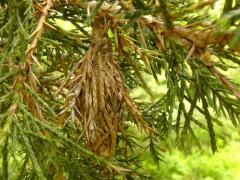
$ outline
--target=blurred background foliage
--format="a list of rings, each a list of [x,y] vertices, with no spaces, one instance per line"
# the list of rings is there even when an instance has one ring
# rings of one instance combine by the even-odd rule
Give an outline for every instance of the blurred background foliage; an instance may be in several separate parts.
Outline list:
[[[141,164],[144,170],[143,173],[149,172],[153,175],[153,179],[160,180],[206,180],[238,180],[240,176],[240,155],[239,151],[240,145],[240,131],[235,128],[230,122],[226,121],[225,117],[218,117],[224,122],[224,126],[216,128],[216,132],[222,137],[217,139],[218,152],[213,155],[209,147],[210,146],[208,132],[201,129],[196,129],[196,135],[198,138],[201,145],[201,149],[195,146],[193,148],[192,146],[187,150],[180,150],[177,148],[170,149],[165,149],[163,161],[159,165],[159,167],[157,167],[152,159],[151,155],[148,151],[143,152],[139,149],[141,156],[142,163]],[[166,88],[164,84],[158,85],[152,77],[146,74],[145,73],[144,79],[151,84],[151,89],[153,90],[154,96],[157,99],[162,96],[165,92]],[[143,99],[146,101],[154,101],[142,88],[137,88],[132,91],[132,96],[138,99]],[[235,69],[232,73],[235,80],[240,84],[240,71]],[[202,118],[200,114],[194,115],[201,119]],[[165,77],[159,77],[161,79]]]
[[[196,129],[196,135],[199,139],[201,146],[200,152],[198,147],[192,147],[187,150],[180,150],[174,147],[172,150],[166,149],[166,154],[165,152],[163,162],[160,163],[159,167],[155,166],[150,153],[146,152],[141,156],[143,161],[142,166],[149,172],[153,174],[154,179],[173,180],[239,180],[240,174],[240,155],[239,151],[240,147],[240,130],[235,128],[225,117],[221,116],[220,118],[224,122],[224,126],[215,129],[222,137],[217,139],[218,152],[213,155],[209,147],[210,146],[208,132],[201,129]],[[137,99],[151,102],[163,96],[167,91],[165,78],[163,74],[159,77],[161,84],[157,84],[153,77],[145,73],[144,77],[150,85],[155,98],[150,97],[142,88],[135,88],[132,92],[132,96]],[[195,12],[198,14],[204,14],[209,17],[207,18],[218,19],[224,6],[225,0],[218,0],[215,4],[213,8],[206,9]],[[230,72],[224,73],[234,79],[236,83],[240,84],[240,67],[228,71]],[[202,118],[200,114],[196,114],[195,116]]]
[[[166,131],[157,139],[139,130],[127,113],[123,114],[129,118],[126,124],[126,137],[118,136],[118,146],[115,160],[121,165],[138,169],[126,175],[115,175],[114,179],[143,179],[196,180],[200,179],[211,180],[226,180],[230,179],[237,180],[240,176],[240,155],[239,151],[240,145],[239,129],[232,124],[228,117],[217,113],[210,108],[211,115],[219,119],[214,127],[215,132],[214,136],[200,124],[191,124],[191,128],[194,129],[194,136],[184,137],[184,148],[179,142],[175,141],[175,133],[168,132],[168,125],[159,127]],[[33,133],[31,128],[23,131],[23,140],[19,140],[20,144],[25,142],[27,148],[30,146],[24,138],[30,135],[33,149],[20,148],[16,148],[17,156],[12,152],[8,160],[4,155],[6,142],[1,142],[1,149],[4,158],[0,157],[2,162],[0,166],[1,171],[0,178],[7,175],[2,174],[7,171],[5,165],[9,165],[8,173],[11,179],[31,178],[44,176],[40,170],[40,166],[50,178],[60,179],[63,175],[67,175],[69,179],[84,179],[98,178],[102,170],[98,165],[111,166],[104,158],[97,157],[84,148],[84,140],[79,140],[78,134],[71,123],[67,122],[65,127],[61,129],[59,124],[41,124],[30,115],[26,113],[26,117],[21,115],[28,112],[26,107],[22,106],[24,112],[20,112],[19,119],[23,117],[25,124],[29,118],[33,123],[29,126],[44,132],[47,136]],[[39,52],[37,56],[45,63],[44,67],[49,67],[48,72],[45,76],[35,71],[43,83],[52,78],[57,85],[51,90],[55,92],[59,85],[58,80],[66,78],[69,71],[86,51],[89,45],[89,33],[91,29],[88,24],[92,21],[91,16],[94,16],[94,11],[90,14],[90,18],[85,21],[86,12],[72,7],[60,9],[58,13],[52,13],[49,26],[44,35],[40,40]],[[152,67],[153,75],[143,68],[143,60],[139,56],[131,54],[132,46],[128,52],[133,61],[126,63],[120,58],[119,63],[127,80],[126,80],[131,90],[131,95],[143,110],[145,117],[149,115],[145,110],[151,105],[159,105],[158,100],[163,98],[169,90],[172,78],[165,70],[169,67],[167,63],[162,67]],[[220,34],[227,29],[236,28],[231,22],[236,22],[240,13],[228,7],[228,1],[218,0],[214,5],[191,12],[187,15],[175,20],[182,25],[190,24],[196,20],[208,20],[218,24]],[[123,16],[132,20],[127,26],[134,26],[129,31],[129,39],[140,46],[139,39],[134,32],[134,28],[138,26],[134,20],[142,15],[154,13],[159,9],[151,10],[144,1],[133,1],[132,5],[136,8],[135,12],[128,11]],[[59,98],[57,103],[47,96],[38,101],[44,105],[44,101],[49,103],[44,110],[50,114],[48,107],[54,107],[58,114],[62,108],[63,100]],[[240,71],[239,66],[222,72],[233,79],[235,84],[240,84]],[[179,3],[177,7],[184,7],[186,12],[191,11],[191,4],[202,2],[197,0],[189,1]],[[34,167],[34,157],[30,162],[28,155],[39,150],[39,168]],[[176,105],[166,102],[172,107],[166,109],[170,120],[170,115],[177,116]],[[0,81],[5,81],[6,89],[1,90],[3,95],[7,90],[12,75],[10,72],[9,77],[0,78]],[[195,111],[192,116],[201,122],[205,122],[205,118],[202,113]],[[239,29],[228,46],[234,47],[239,40]],[[182,51],[182,55],[174,58],[179,59],[188,55],[189,49],[185,50],[180,48],[177,52]],[[182,12],[175,12],[174,0],[167,2],[173,6],[167,7],[178,15]],[[167,37],[166,42],[179,48],[178,43]],[[114,45],[114,32],[109,30],[108,35]],[[68,59],[58,70],[59,60],[64,58]],[[130,155],[126,157],[121,157],[126,144],[126,148]],[[76,12],[82,15],[77,24],[74,19]],[[140,75],[134,72],[134,60],[139,68]],[[217,48],[213,47],[214,53],[213,57],[214,61],[219,52]],[[216,135],[217,152],[213,155],[215,149],[213,140]],[[55,115],[49,115],[48,122],[54,122]],[[15,134],[7,131],[10,123],[6,125],[2,125],[8,134]],[[235,59],[231,55],[230,59],[239,63],[239,56]],[[59,52],[50,51],[55,47],[60,48]],[[166,26],[172,26],[165,16]],[[146,27],[147,37],[153,38]],[[53,57],[54,61],[49,64],[48,57]],[[24,123],[17,128],[21,133],[21,127],[25,128]],[[190,103],[185,103],[186,109],[190,109]],[[26,48],[28,44],[24,44],[19,50]],[[45,52],[44,47],[45,43],[49,45]],[[170,53],[166,52],[165,56],[160,58],[166,58]],[[230,54],[224,54],[225,58],[232,53],[228,48]],[[42,142],[46,143],[46,147],[41,147]],[[162,72],[156,72],[155,68],[159,68]],[[33,21],[32,17],[24,22]],[[54,28],[59,29],[58,33],[54,32]],[[156,44],[152,43],[151,48],[155,48]],[[67,19],[69,14],[73,13],[71,18]],[[78,41],[78,36],[82,38],[82,42]],[[62,43],[66,43],[66,47],[61,47]],[[21,166],[24,173],[18,171]],[[121,30],[129,28],[124,25]],[[154,53],[155,59],[160,55]],[[13,147],[15,142],[9,140]],[[206,68],[201,64],[198,68]],[[6,47],[11,49],[11,43]],[[91,163],[93,158],[97,163]],[[8,1],[1,1],[2,5]],[[239,1],[234,1],[236,6]],[[146,52],[143,47],[141,52]],[[19,96],[13,97],[20,100]],[[18,57],[18,51],[14,56]],[[235,65],[232,61],[229,65]],[[54,96],[50,91],[50,97]],[[26,103],[22,99],[21,104]],[[233,100],[232,96],[228,99]]]

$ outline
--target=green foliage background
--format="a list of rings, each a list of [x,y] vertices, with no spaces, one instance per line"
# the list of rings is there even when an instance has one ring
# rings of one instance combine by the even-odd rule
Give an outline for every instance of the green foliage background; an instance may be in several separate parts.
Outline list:
[[[1,0],[0,5],[0,76],[0,148],[1,152],[0,179],[60,179],[64,177],[68,179],[106,179],[106,174],[112,179],[237,179],[239,175],[238,171],[240,167],[238,151],[240,145],[238,132],[240,117],[239,86],[240,82],[239,69],[240,60],[237,48],[240,38],[240,32],[239,13],[240,1],[218,1],[213,8],[213,1],[180,0],[176,1],[170,0],[157,2],[145,0],[121,1],[121,11],[111,10],[101,10],[101,5],[108,2],[113,5],[114,1],[97,1],[91,9],[88,1],[68,0],[56,0],[52,11],[48,7],[52,1],[32,0]],[[108,30],[104,33],[112,46],[114,60],[120,66],[122,77],[136,103],[141,110],[146,121],[156,132],[145,132],[137,125],[134,113],[124,110],[124,121],[123,125],[124,133],[117,132],[116,156],[108,158],[95,154],[87,149],[87,139],[82,135],[87,129],[79,125],[82,119],[76,116],[76,107],[68,102],[68,98],[78,99],[82,86],[76,86],[78,91],[72,91],[66,82],[74,76],[84,56],[94,44],[91,40],[91,25],[100,19],[104,20],[102,26]],[[210,21],[212,25],[192,25],[192,23]],[[204,39],[204,35],[215,34],[220,35]],[[207,2],[206,6],[197,6],[203,2]],[[41,11],[45,10],[49,12],[48,16]],[[231,39],[227,38],[228,33],[232,35]],[[38,41],[38,46],[31,45]],[[227,41],[223,43],[219,37]],[[152,2],[154,7],[149,6]],[[212,55],[205,59],[208,54]],[[216,7],[221,9],[216,11]]]
[[[239,151],[240,145],[240,141],[239,130],[236,131],[232,124],[226,121],[225,117],[220,117],[225,124],[224,126],[215,130],[222,135],[223,139],[217,139],[218,152],[213,155],[209,148],[209,137],[207,132],[200,129],[198,129],[196,134],[199,138],[200,143],[202,144],[201,149],[199,149],[196,147],[191,147],[188,151],[184,150],[182,151],[176,148],[173,149],[164,153],[164,162],[160,163],[159,167],[156,166],[149,152],[143,152],[141,155],[142,163],[142,167],[146,170],[142,172],[144,173],[149,172],[153,175],[153,179],[174,180],[238,180],[240,176],[240,155]],[[160,97],[165,93],[166,89],[165,85],[158,85],[152,77],[148,75],[144,75],[145,79],[150,84],[153,91],[156,99]],[[132,91],[132,96],[137,99],[141,99],[145,101],[154,101],[142,88],[137,88]],[[235,69],[231,74],[236,81],[236,82],[240,83],[240,74],[238,69]],[[198,114],[198,118],[204,118]],[[158,79],[164,79],[163,76]]]

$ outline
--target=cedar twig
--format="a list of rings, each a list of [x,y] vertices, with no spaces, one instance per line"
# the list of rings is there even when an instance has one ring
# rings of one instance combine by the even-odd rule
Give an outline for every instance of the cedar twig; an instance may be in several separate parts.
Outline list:
[[[234,94],[239,101],[240,99],[240,92],[230,80],[224,75],[215,68],[213,67],[210,68],[210,69],[214,76],[220,80],[225,86],[228,90]]]
[[[68,0],[67,2],[63,2],[59,0],[57,0],[55,3],[56,6],[68,4],[66,5],[72,5],[77,6],[84,9],[89,9],[87,10],[95,8],[97,6],[98,2],[93,0],[94,1],[87,2],[83,2],[80,0]],[[111,13],[113,13],[118,11],[122,8],[121,7],[118,3],[118,1],[114,2],[116,3],[110,3],[104,2],[101,6],[100,10],[107,11]]]
[[[200,2],[196,4],[195,4],[188,9],[191,10],[201,9],[207,6],[209,6],[215,3],[217,1],[215,0],[206,0],[201,2]]]
[[[25,53],[26,55],[26,65],[29,66],[30,66],[30,64],[33,58],[32,59],[35,48],[36,49],[39,39],[41,36],[46,19],[50,9],[52,6],[53,5],[52,0],[46,0],[46,4],[45,7],[41,10],[42,14],[38,22],[37,26],[35,30],[32,34],[31,36],[33,39],[29,47]],[[29,69],[31,67],[28,67],[28,68]]]
[[[140,22],[154,31],[154,32],[157,36],[159,32],[162,32],[165,36],[178,38],[183,41],[188,42],[190,43],[188,44],[194,44],[196,48],[204,48],[212,44],[218,44],[222,46],[227,45],[230,41],[232,38],[235,31],[231,30],[224,33],[220,35],[216,35],[217,33],[213,26],[209,28],[201,30],[195,29],[195,28],[190,26],[190,27],[186,26],[174,25],[172,29],[170,30],[166,29],[162,21],[152,16],[142,16]],[[234,50],[236,51],[240,51],[240,43],[239,43]],[[191,46],[187,48],[191,48],[193,46]]]
[[[206,29],[202,30],[198,30],[193,28],[176,25],[175,24],[171,30],[167,29],[161,19],[156,19],[158,18],[151,15],[147,15],[149,16],[143,16],[139,17],[139,18],[143,24],[153,29],[153,26],[156,26],[168,36],[174,36],[191,42],[191,44],[195,44],[196,48],[198,47],[201,48],[208,46],[206,45],[214,44],[218,44],[223,46],[229,43],[232,38],[234,31],[228,31],[221,35],[217,36],[215,35],[216,31],[213,27],[211,28]],[[97,5],[97,1],[83,2],[79,0],[70,0],[63,2],[59,0],[55,2],[56,7],[58,5],[62,5],[66,4],[70,5],[74,5],[84,9],[92,9]],[[108,3],[104,2],[101,6],[100,10],[105,11],[111,14],[120,10],[121,8],[120,4],[114,3]],[[216,0],[206,0],[199,3],[195,4],[187,9],[187,11],[192,11],[196,9],[200,9],[207,6],[214,4]],[[240,51],[240,43],[239,43],[234,50],[236,51]],[[122,19],[122,21],[129,21],[126,19]],[[42,10],[43,12],[44,14],[44,10]],[[173,16],[175,15],[171,15],[169,16]]]
[[[37,84],[41,84],[40,83],[38,79],[31,69],[32,64],[33,60],[41,69],[42,67],[33,54],[35,50],[37,47],[39,39],[41,36],[46,19],[50,9],[53,5],[52,0],[46,0],[45,7],[41,10],[37,10],[41,13],[42,13],[40,17],[36,28],[34,31],[31,36],[32,40],[28,48],[25,53],[25,70],[27,74],[28,81],[24,82],[24,80],[22,83],[27,90],[32,89],[35,91],[38,89]],[[43,116],[42,109],[31,93],[30,93],[26,90],[27,91],[23,90],[20,93],[21,95],[28,107],[32,112],[38,119],[43,119]],[[38,5],[34,7],[36,7],[40,8],[42,6]],[[16,79],[20,79],[22,75],[21,75]]]

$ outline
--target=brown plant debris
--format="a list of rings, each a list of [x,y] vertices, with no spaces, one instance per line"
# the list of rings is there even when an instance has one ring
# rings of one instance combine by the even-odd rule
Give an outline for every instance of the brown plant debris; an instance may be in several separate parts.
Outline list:
[[[46,0],[46,5],[40,10],[38,6],[34,6],[37,7],[38,7],[38,12],[39,10],[41,14],[36,28],[34,32],[32,33],[31,38],[32,36],[32,41],[29,47],[26,52],[26,62],[28,62],[32,59],[34,59],[33,54],[35,49],[36,49],[38,42],[38,41],[41,36],[43,29],[44,24],[48,15],[49,11],[53,4],[52,5],[52,0]]]
[[[154,31],[154,32],[159,31],[155,34],[159,37],[158,33],[160,32],[166,36],[173,36],[180,39],[180,40],[185,42],[182,44],[191,48],[193,43],[196,47],[203,48],[212,44],[218,44],[224,47],[226,45],[227,45],[232,38],[235,31],[233,30],[227,31],[219,35],[217,29],[214,24],[208,24],[209,27],[202,30],[197,29],[188,25],[184,26],[174,24],[174,25],[171,29],[166,28],[164,24],[162,19],[157,16],[146,15],[139,17],[140,23],[148,27]],[[97,1],[83,2],[79,0],[56,0],[55,3],[56,6],[63,5],[67,4],[77,6],[84,9],[92,9],[97,5]],[[110,16],[115,12],[119,11],[121,8],[121,4],[115,3],[107,3],[105,2],[101,5],[100,10],[110,14]],[[195,4],[187,9],[187,11],[191,12],[197,9],[200,9],[207,6],[213,5],[217,0],[205,0]],[[117,21],[128,22],[130,19],[124,19],[124,17],[118,16],[114,17],[119,20]],[[240,52],[240,43],[239,42],[233,50]],[[171,16],[172,17],[178,16],[174,12]]]
[[[81,60],[81,62],[76,70],[73,74],[70,81],[67,84],[70,89],[69,93],[68,106],[74,109],[74,114],[77,118],[77,124],[79,121],[85,132],[85,136],[88,146],[95,153],[107,157],[113,156],[115,152],[116,140],[117,132],[121,130],[124,122],[122,114],[125,108],[127,108],[137,122],[144,129],[151,129],[144,120],[141,113],[130,97],[122,79],[120,68],[113,55],[111,43],[108,37],[107,32],[112,21],[101,18],[97,18],[92,26],[91,46],[85,55]]]
[[[17,84],[25,88],[20,89],[19,91],[26,104],[33,114],[33,115],[39,119],[43,119],[43,115],[42,110],[39,104],[32,95],[28,92],[30,88],[31,89],[34,89],[32,90],[37,91],[37,85],[39,82],[37,78],[31,68],[33,62],[37,63],[40,67],[41,66],[40,64],[34,56],[34,51],[36,50],[39,39],[41,36],[43,29],[43,27],[50,9],[52,6],[52,0],[46,0],[45,2],[45,6],[40,10],[39,8],[38,11],[40,11],[40,16],[36,28],[32,34],[31,36],[32,40],[28,48],[25,53],[25,67],[24,67],[27,73],[27,77],[24,77],[21,75],[18,76],[15,82],[15,86]],[[37,5],[40,6],[40,4]]]

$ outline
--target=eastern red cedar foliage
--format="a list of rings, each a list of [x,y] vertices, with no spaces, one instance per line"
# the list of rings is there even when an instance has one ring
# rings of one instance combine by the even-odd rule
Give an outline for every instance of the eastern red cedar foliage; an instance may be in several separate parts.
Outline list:
[[[134,168],[139,166],[137,147],[148,149],[156,163],[162,160],[162,148],[169,148],[174,144],[187,149],[189,144],[200,145],[195,134],[195,127],[204,129],[209,133],[210,143],[213,152],[217,151],[215,126],[224,124],[217,117],[224,115],[231,120],[234,126],[238,127],[240,110],[239,94],[239,85],[226,76],[226,71],[234,66],[239,68],[239,2],[226,1],[222,15],[219,19],[207,20],[200,12],[214,5],[214,0],[202,1],[196,4],[190,0],[182,1],[142,1],[138,0],[128,1],[101,1],[59,0],[10,1],[2,0],[0,6],[0,126],[2,165],[0,177],[4,179],[14,178],[57,179],[65,178],[72,179],[94,179],[104,177],[115,178],[120,172],[124,178],[133,175],[143,176]],[[166,92],[153,102],[135,102],[130,96],[131,89],[141,87],[152,97],[152,90],[144,78],[144,73],[150,74]],[[143,148],[128,129],[138,126],[137,134],[143,130],[146,143]],[[71,31],[65,29],[56,22],[60,19],[71,22],[74,27]],[[165,80],[159,79],[161,73],[165,73]],[[194,113],[200,113],[204,119],[196,117]],[[190,139],[194,140],[191,144]]]

